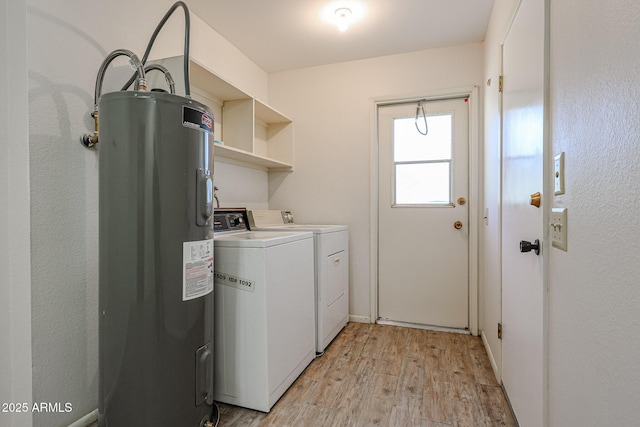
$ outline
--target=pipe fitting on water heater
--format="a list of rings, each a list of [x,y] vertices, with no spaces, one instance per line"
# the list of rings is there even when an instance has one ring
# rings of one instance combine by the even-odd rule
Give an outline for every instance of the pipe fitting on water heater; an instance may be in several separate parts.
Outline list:
[[[94,109],[90,116],[94,119],[94,129],[93,133],[86,133],[81,138],[81,143],[87,148],[93,148],[99,141],[99,136],[98,103],[101,95],[104,76],[108,66],[113,60],[119,56],[128,56],[130,60],[130,64],[137,76],[135,83],[134,89],[140,91],[147,91],[147,83],[145,74],[145,70],[141,61],[134,53],[129,50],[123,49],[117,49],[109,54],[102,63],[97,75],[94,93]]]
[[[81,138],[81,143],[87,148],[91,148],[95,146],[98,142],[99,127],[98,110],[98,105],[96,104],[92,113],[91,112],[91,116],[94,120],[94,133],[85,133]]]

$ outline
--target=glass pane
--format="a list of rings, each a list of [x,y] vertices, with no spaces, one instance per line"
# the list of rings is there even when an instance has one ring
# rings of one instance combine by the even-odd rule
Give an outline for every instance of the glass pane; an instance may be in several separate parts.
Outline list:
[[[442,163],[408,164],[398,164],[395,168],[395,204],[446,204],[450,203],[450,162],[444,162]]]
[[[394,119],[394,133],[393,137],[394,147],[394,162],[413,161],[438,160],[451,160],[452,131],[452,113],[439,115],[427,116],[428,132],[427,136],[420,134],[416,128],[416,122],[415,117],[397,118]],[[425,129],[424,118],[418,116],[417,126],[423,133]]]

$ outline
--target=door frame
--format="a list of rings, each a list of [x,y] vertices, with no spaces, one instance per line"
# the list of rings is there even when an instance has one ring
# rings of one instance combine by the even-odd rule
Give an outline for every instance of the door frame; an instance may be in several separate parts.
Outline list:
[[[478,253],[479,231],[479,162],[480,158],[479,133],[479,86],[466,87],[429,91],[420,95],[401,95],[372,98],[370,102],[371,107],[370,120],[370,237],[370,311],[369,323],[376,323],[378,318],[378,228],[379,224],[378,209],[379,176],[378,165],[379,158],[378,123],[378,107],[390,104],[399,103],[417,102],[421,100],[430,101],[451,98],[468,96],[469,100],[469,192],[468,196],[469,206],[469,299],[468,307],[469,313],[469,330],[472,335],[478,335],[478,270],[479,266]]]

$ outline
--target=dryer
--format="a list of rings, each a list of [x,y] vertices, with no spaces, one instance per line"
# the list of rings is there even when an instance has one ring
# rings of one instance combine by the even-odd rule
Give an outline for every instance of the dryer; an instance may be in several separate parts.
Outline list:
[[[279,232],[249,231],[246,209],[216,209],[214,213],[214,330],[216,338],[214,345],[214,400],[265,412],[269,410],[315,357],[313,234],[309,232]]]
[[[349,321],[349,260],[348,225],[311,225],[294,223],[292,211],[264,210],[248,210],[248,217],[251,229],[276,232],[289,231],[309,231],[313,233],[314,239],[315,312],[316,336],[316,353],[321,354]]]

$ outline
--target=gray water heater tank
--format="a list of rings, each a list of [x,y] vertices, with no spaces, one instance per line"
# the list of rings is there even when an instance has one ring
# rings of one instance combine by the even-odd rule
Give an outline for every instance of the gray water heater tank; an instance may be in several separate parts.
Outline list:
[[[99,427],[161,426],[166,427],[200,427],[211,419],[213,407],[213,118],[205,105],[184,97],[160,92],[121,91],[106,94],[100,97],[99,190]]]

